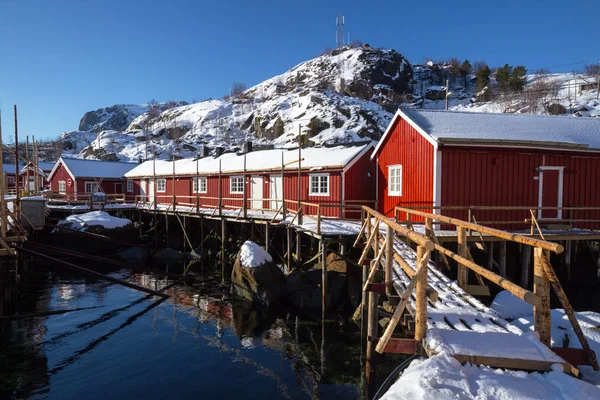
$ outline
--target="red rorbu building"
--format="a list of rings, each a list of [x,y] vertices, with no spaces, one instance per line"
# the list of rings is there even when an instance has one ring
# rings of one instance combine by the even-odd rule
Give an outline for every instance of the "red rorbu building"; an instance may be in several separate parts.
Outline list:
[[[26,189],[31,192],[31,191],[35,190],[35,166],[33,162],[30,162],[29,167],[23,167],[20,171],[19,175],[20,177],[20,187]],[[39,185],[39,189],[42,190],[49,188],[48,174],[50,173],[56,164],[55,162],[38,162]],[[26,184],[27,178],[29,178],[29,185]],[[27,171],[29,168],[29,176]]]
[[[596,195],[600,183],[600,118],[545,116],[518,114],[498,114],[404,109],[397,112],[373,153],[372,159],[376,161],[378,210],[386,215],[393,216],[395,206],[524,206],[532,208],[547,207],[556,209],[537,210],[537,218],[544,220],[592,219],[600,220],[600,210],[563,210],[555,208],[568,207],[600,207],[600,196]],[[474,210],[478,221],[523,221],[530,216],[529,210],[506,210]],[[444,210],[442,214],[463,219],[468,219],[466,210]],[[599,223],[580,223],[575,225],[582,228],[599,227]]]
[[[341,206],[343,205],[365,205],[374,206],[375,196],[374,166],[370,160],[374,145],[370,143],[355,146],[313,147],[302,149],[299,156],[298,149],[277,149],[253,151],[244,154],[226,153],[219,156],[171,161],[158,160],[144,162],[124,175],[133,182],[134,193],[146,201],[167,204],[174,203],[184,206],[217,207],[221,197],[225,208],[242,208],[245,196],[248,210],[278,210],[282,203],[282,199],[298,201],[298,169],[300,165],[300,200],[309,203],[324,205],[321,209],[322,215],[331,217],[360,218],[360,209]],[[316,207],[307,206],[306,214],[317,213]]]
[[[133,182],[128,182],[124,177],[125,173],[140,164],[127,162],[114,162],[61,157],[54,166],[48,177],[50,185],[50,190],[75,199],[82,195],[87,195],[97,192],[103,192],[107,194],[129,194],[133,195]]]

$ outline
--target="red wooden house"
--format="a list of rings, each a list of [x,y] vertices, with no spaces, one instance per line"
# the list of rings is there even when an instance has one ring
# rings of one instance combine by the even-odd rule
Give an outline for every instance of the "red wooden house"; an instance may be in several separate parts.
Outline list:
[[[588,209],[600,206],[597,190],[600,185],[600,119],[596,118],[477,113],[421,110],[398,110],[372,155],[372,159],[376,160],[377,178],[377,197],[379,211],[393,217],[395,206],[491,206],[536,208],[537,217],[543,220],[600,219],[600,211]],[[473,211],[479,221],[522,221],[530,216],[529,210],[479,210]],[[467,211],[443,210],[444,215],[467,219]],[[560,209],[562,207],[582,207],[588,210]],[[580,227],[600,226],[600,224],[581,224],[574,224]],[[541,206],[555,209],[538,210]]]
[[[3,164],[3,168],[4,178],[6,188],[10,190],[14,190],[16,187],[15,169],[15,165],[13,164]]]
[[[124,177],[125,173],[140,164],[127,162],[115,162],[69,158],[63,158],[61,157],[54,166],[48,177],[50,185],[50,190],[69,197],[75,199],[79,197],[83,198],[95,192],[103,192],[107,194],[125,194],[129,193],[133,194],[133,189],[131,183],[128,184]]]
[[[33,163],[30,163],[29,168],[24,167],[21,169],[19,174],[20,180],[19,184],[21,188],[31,191],[35,190],[35,167]],[[39,162],[38,165],[39,183],[38,187],[42,190],[49,188],[48,176],[56,164],[55,162]],[[29,184],[25,183],[29,177]],[[27,169],[29,169],[29,174],[28,176]]]
[[[199,202],[201,207],[216,207],[221,199],[226,208],[242,208],[244,196],[247,200],[246,208],[253,210],[277,210],[282,204],[282,199],[298,201],[298,169],[300,165],[300,200],[308,203],[324,205],[321,210],[323,216],[355,218],[360,217],[359,209],[341,206],[364,204],[373,206],[375,197],[374,167],[369,158],[374,146],[370,143],[355,146],[317,147],[302,149],[300,157],[297,149],[278,149],[255,151],[244,154],[227,153],[220,156],[178,160],[174,162],[161,160],[147,161],[125,174],[126,178],[133,180],[134,193],[151,202],[170,204],[174,201],[179,205],[193,205]],[[312,206],[306,206],[305,213],[316,214],[317,210]]]

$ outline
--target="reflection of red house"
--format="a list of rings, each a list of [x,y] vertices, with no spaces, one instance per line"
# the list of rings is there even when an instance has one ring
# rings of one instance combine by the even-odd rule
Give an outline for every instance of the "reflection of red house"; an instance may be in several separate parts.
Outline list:
[[[107,194],[124,194],[127,188],[124,174],[137,165],[137,163],[115,162],[68,158],[62,158],[57,161],[48,177],[51,190],[60,194],[67,195],[71,198],[77,198],[78,195],[88,195],[95,192],[103,192]]]
[[[298,149],[273,149],[254,151],[243,154],[227,153],[217,157],[206,157],[198,159],[185,159],[174,161],[147,161],[124,175],[134,181],[134,193],[146,196],[150,202],[155,200],[159,203],[171,204],[174,193],[178,205],[194,205],[198,201],[202,207],[214,207],[218,205],[219,197],[223,198],[224,207],[242,207],[244,195],[247,200],[247,208],[257,210],[266,209],[277,210],[282,204],[281,199],[297,201],[298,197]],[[315,147],[301,149],[300,201],[324,205],[321,210],[323,216],[358,218],[361,214],[357,208],[342,207],[342,203],[348,205],[374,205],[375,186],[374,181],[374,167],[369,158],[374,146],[370,143],[355,146]],[[317,213],[314,208],[305,210],[306,213]]]
[[[558,207],[600,207],[600,198],[596,190],[600,185],[600,120],[595,118],[500,114],[415,110],[399,110],[372,155],[377,165],[377,195],[379,211],[393,217],[395,206],[499,206],[554,207],[554,209],[538,211],[538,218],[557,220],[569,218],[582,219],[600,219],[600,210],[562,211]],[[476,212],[478,221],[522,221],[529,217],[529,211],[481,210]],[[466,210],[443,210],[445,215],[468,219]],[[591,227],[589,223],[578,227]]]

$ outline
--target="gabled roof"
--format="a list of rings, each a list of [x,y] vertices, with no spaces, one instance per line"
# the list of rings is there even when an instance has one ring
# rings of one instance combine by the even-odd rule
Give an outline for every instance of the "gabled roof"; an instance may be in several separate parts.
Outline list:
[[[600,149],[600,118],[519,114],[480,113],[449,111],[410,109],[402,109],[397,112],[377,146],[373,156],[378,152],[399,117],[404,119],[436,147],[440,144],[475,144],[501,146],[543,147],[582,149]]]
[[[14,163],[10,163],[8,164],[3,164],[3,172],[6,174],[15,174],[15,165]],[[21,163],[20,163],[19,167],[23,167],[25,165]]]
[[[298,148],[295,149],[278,149],[254,151],[246,154],[226,153],[217,158],[207,157],[198,160],[192,159],[183,159],[175,161],[175,171],[176,175],[213,174],[219,173],[219,162],[221,165],[221,172],[226,173],[244,172],[244,157],[246,161],[246,172],[257,172],[280,171],[282,167],[282,155],[286,170],[298,170]],[[357,146],[313,147],[300,150],[302,159],[301,166],[303,170],[344,169],[357,157],[373,147],[372,143]],[[143,162],[124,175],[129,178],[138,177],[153,177],[155,167],[157,176],[171,176],[173,172],[173,161],[157,160]]]
[[[119,179],[124,177],[124,174],[139,164],[138,163],[128,162],[112,162],[108,161],[92,160],[61,157],[57,162],[49,175],[48,179],[51,179],[60,164],[64,165],[70,176],[74,179],[86,178]]]

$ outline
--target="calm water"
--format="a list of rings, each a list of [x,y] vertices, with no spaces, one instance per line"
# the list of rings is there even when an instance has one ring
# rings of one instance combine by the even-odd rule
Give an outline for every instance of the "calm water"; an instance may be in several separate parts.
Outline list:
[[[357,398],[360,373],[360,340],[356,332],[346,332],[340,322],[329,322],[324,326],[318,321],[308,321],[284,311],[265,317],[249,306],[229,301],[226,290],[219,290],[214,280],[195,286],[172,285],[166,291],[172,297],[164,301],[135,290],[102,281],[89,280],[68,271],[37,266],[37,271],[45,275],[41,282],[24,284],[20,294],[28,301],[20,303],[20,313],[89,307],[96,308],[64,314],[1,323],[0,359],[1,397],[64,399],[148,398],[253,399]],[[115,276],[125,278],[146,286],[159,289],[173,283],[169,281],[155,279],[151,276],[123,270],[103,271]]]

